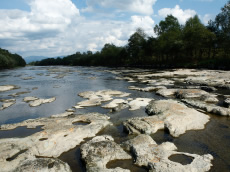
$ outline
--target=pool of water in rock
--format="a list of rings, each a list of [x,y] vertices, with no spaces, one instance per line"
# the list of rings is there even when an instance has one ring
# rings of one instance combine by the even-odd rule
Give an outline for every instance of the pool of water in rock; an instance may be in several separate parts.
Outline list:
[[[130,98],[139,98],[137,97],[160,99],[161,97],[156,96],[154,93],[140,92],[128,89],[129,86],[137,86],[144,87],[145,85],[137,83],[132,83],[122,80],[115,80],[116,75],[105,71],[109,69],[99,67],[95,68],[83,67],[54,67],[28,67],[11,70],[4,70],[0,72],[0,85],[15,85],[20,88],[4,92],[0,92],[0,99],[16,99],[16,104],[4,110],[0,111],[0,125],[20,122],[28,119],[32,119],[40,117],[48,117],[52,115],[62,113],[71,108],[84,99],[78,96],[78,93],[85,91],[95,91],[109,89],[122,91],[131,93]],[[155,141],[159,144],[166,141],[172,142],[178,147],[178,151],[191,153],[195,153],[200,155],[210,153],[214,156],[212,171],[230,171],[230,117],[220,117],[210,114],[211,119],[204,130],[193,131],[189,131],[177,138],[172,137],[165,131],[159,131],[152,136]],[[134,135],[128,135],[123,132],[123,127],[122,122],[129,118],[133,117],[148,116],[145,112],[144,108],[134,111],[129,111],[127,108],[117,112],[109,112],[111,111],[98,106],[82,109],[77,109],[75,113],[80,114],[90,112],[97,112],[107,114],[115,125],[112,127],[107,127],[96,135],[110,134],[113,137],[116,143],[121,143],[136,136]],[[63,154],[58,158],[68,163],[71,167],[72,171],[85,171],[84,165],[80,159],[80,145],[73,149]],[[36,107],[30,107],[27,103],[23,102],[23,98],[29,96],[34,96],[40,98],[47,98],[56,97],[56,101]],[[118,167],[118,166],[135,171],[147,171],[143,168],[137,167],[133,164],[133,159],[126,161],[115,161],[107,164],[108,168]],[[34,134],[28,132],[38,132],[37,129],[28,129],[21,127],[11,131],[10,137],[17,137],[19,134],[22,137]],[[182,162],[187,160],[182,157],[172,157],[177,161]],[[87,125],[87,123],[80,121],[74,125]],[[22,94],[17,94],[13,97],[17,93],[24,93]]]

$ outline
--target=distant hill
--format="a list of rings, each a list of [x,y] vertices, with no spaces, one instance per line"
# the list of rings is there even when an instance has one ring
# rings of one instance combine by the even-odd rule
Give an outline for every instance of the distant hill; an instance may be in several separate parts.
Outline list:
[[[31,62],[40,61],[44,59],[51,58],[55,58],[56,59],[57,57],[61,57],[61,58],[66,56],[49,57],[41,56],[27,56],[29,57],[25,57],[25,60],[27,64]]]
[[[26,64],[25,60],[19,55],[17,54],[13,54],[11,53],[7,50],[0,48],[0,69],[7,69],[17,67],[24,67]]]

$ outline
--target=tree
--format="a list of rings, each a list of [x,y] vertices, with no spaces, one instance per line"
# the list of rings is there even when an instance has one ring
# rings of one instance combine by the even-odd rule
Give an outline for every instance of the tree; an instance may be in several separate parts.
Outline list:
[[[191,18],[187,21],[183,30],[183,39],[185,46],[185,51],[187,52],[187,56],[194,59],[201,58],[204,52],[207,47],[206,45],[212,40],[215,39],[215,34],[214,34],[205,27],[201,22],[198,16],[197,15]]]
[[[134,64],[135,65],[140,64],[142,63],[142,59],[144,54],[143,48],[146,41],[146,38],[147,36],[143,30],[144,29],[138,28],[134,34],[132,34],[128,41],[127,49],[128,51],[130,60],[129,61],[130,64]]]
[[[158,48],[160,51],[161,52],[159,57],[157,58],[161,58],[162,61],[164,56],[165,56],[167,60],[174,60],[178,55],[182,48],[182,36],[181,27],[178,21],[178,19],[171,15],[168,15],[165,19],[165,20],[160,22],[158,26],[157,24],[154,28],[154,32],[158,35]]]
[[[230,1],[229,1],[223,6],[225,7],[221,8],[221,12],[216,16],[215,20],[216,26],[219,30],[218,39],[221,47],[225,53],[225,56],[230,56],[230,47],[229,49],[230,41]]]

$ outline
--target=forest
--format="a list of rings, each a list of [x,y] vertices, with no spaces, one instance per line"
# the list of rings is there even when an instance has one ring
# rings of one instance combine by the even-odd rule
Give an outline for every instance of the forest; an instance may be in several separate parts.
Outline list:
[[[26,64],[25,60],[19,55],[17,54],[13,54],[11,53],[7,50],[0,48],[0,70],[2,69],[6,69],[18,67],[24,67]]]
[[[114,66],[112,67],[120,66],[143,67],[155,67],[170,68],[181,67],[202,68],[202,67],[214,69],[230,69],[230,1],[228,1],[221,10],[219,14],[216,16],[214,21],[210,20],[207,26],[203,24],[197,15],[187,20],[184,26],[178,23],[178,19],[171,15],[169,15],[157,25],[153,29],[157,37],[151,37],[146,35],[142,28],[138,28],[135,33],[130,36],[127,45],[120,47],[110,44],[105,44],[101,51],[95,52],[88,51],[82,53],[77,51],[75,54],[69,55],[63,58],[50,58],[31,63],[33,65],[45,66],[48,65],[59,65],[82,66]]]

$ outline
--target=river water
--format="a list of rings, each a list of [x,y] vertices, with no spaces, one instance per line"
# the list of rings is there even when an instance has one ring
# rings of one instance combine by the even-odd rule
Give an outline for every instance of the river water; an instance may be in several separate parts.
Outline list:
[[[4,92],[0,92],[0,99],[16,99],[16,104],[4,110],[0,111],[0,125],[20,122],[27,119],[32,119],[40,117],[48,117],[51,115],[62,113],[71,108],[84,99],[78,96],[79,93],[85,91],[95,91],[109,89],[122,91],[130,93],[132,94],[128,97],[135,98],[141,97],[146,98],[162,99],[153,93],[133,91],[128,89],[129,86],[142,86],[138,83],[132,83],[122,80],[115,80],[115,74],[105,71],[110,69],[96,67],[64,67],[28,67],[11,70],[4,70],[0,72],[0,85],[15,85],[20,88],[13,90]],[[212,167],[211,171],[230,171],[230,117],[221,117],[210,114],[211,119],[204,130],[193,131],[189,131],[177,138],[172,137],[165,131],[159,131],[151,137],[158,143],[168,141],[172,142],[178,147],[178,151],[200,154],[201,155],[209,153],[213,155],[214,159],[212,162],[214,166]],[[122,122],[129,118],[139,116],[148,116],[145,112],[144,108],[136,111],[130,111],[127,109],[112,113],[108,110],[100,107],[91,107],[89,108],[76,110],[76,114],[80,114],[90,112],[97,112],[106,114],[111,117],[111,121],[115,124],[115,128],[107,128],[97,135],[108,134],[112,135],[117,143],[124,141],[134,136],[127,136],[123,131]],[[84,165],[81,164],[79,152],[79,147],[78,147],[62,155],[60,159],[69,163],[73,171],[84,171]],[[30,107],[27,103],[23,102],[23,97],[33,96],[41,98],[47,98],[56,97],[56,101],[36,107]],[[19,129],[7,134],[0,130],[0,138],[4,138],[4,135],[15,137],[19,137],[28,136],[25,133],[33,134],[25,128],[21,128]],[[140,168],[132,165],[132,162],[122,162],[126,165],[122,168],[128,168],[132,171],[146,171],[146,169]],[[115,162],[109,165],[112,169],[116,166],[122,166],[121,162]],[[17,92],[17,96],[11,96]],[[41,131],[37,129],[33,131],[35,132]]]

